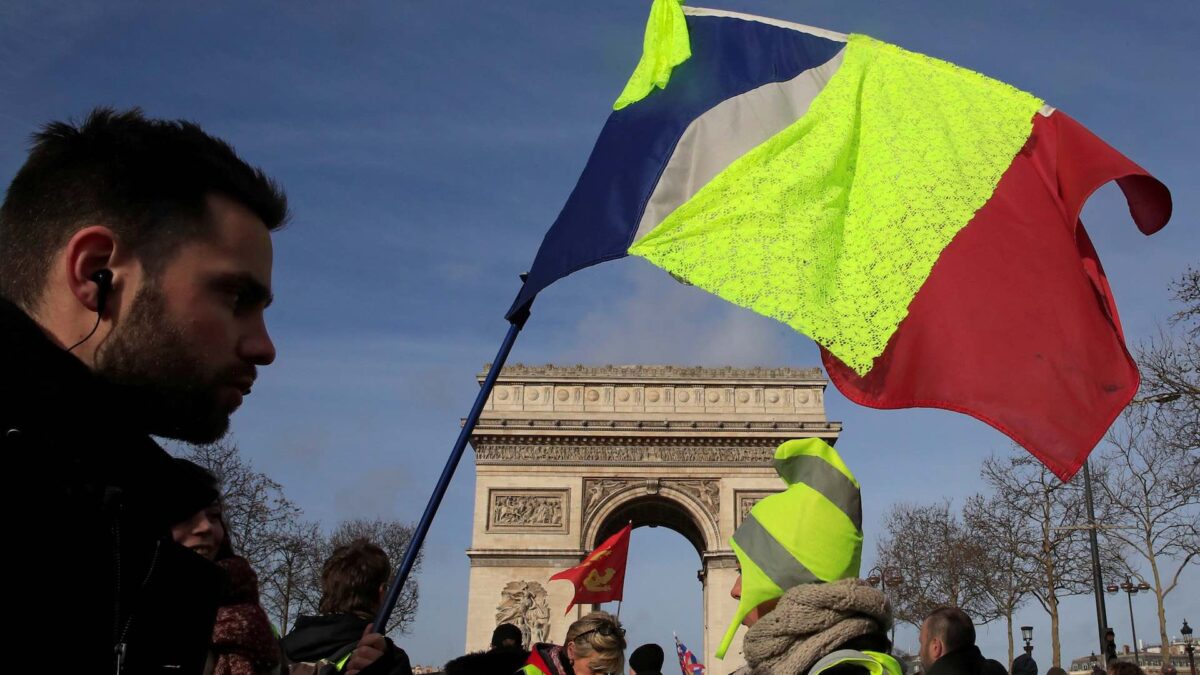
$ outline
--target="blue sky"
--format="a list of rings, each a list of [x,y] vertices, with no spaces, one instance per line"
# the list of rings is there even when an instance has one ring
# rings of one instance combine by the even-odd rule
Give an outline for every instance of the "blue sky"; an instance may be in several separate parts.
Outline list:
[[[290,193],[296,220],[276,238],[276,303],[268,314],[280,354],[234,421],[235,438],[254,464],[279,480],[310,516],[328,522],[359,515],[416,519],[475,392],[474,375],[492,355],[506,327],[502,317],[546,229],[571,189],[614,99],[637,61],[648,2],[287,2],[134,3],[0,2],[0,180],[6,185],[24,158],[28,135],[46,120],[80,116],[95,105],[142,106],[153,116],[193,118],[279,179]],[[1174,192],[1172,224],[1150,239],[1137,232],[1115,187],[1102,188],[1084,210],[1084,220],[1109,274],[1130,340],[1148,337],[1171,310],[1165,286],[1200,256],[1196,170],[1200,151],[1199,4],[1192,2],[912,2],[715,0],[709,6],[767,15],[846,32],[861,32],[970,67],[1034,93],[1067,112],[1164,181]],[[819,365],[814,344],[789,329],[684,286],[636,259],[581,271],[544,292],[512,358],[514,362]],[[978,463],[1009,444],[1000,434],[965,417],[934,411],[873,411],[854,407],[830,388],[828,414],[846,425],[839,447],[863,484],[870,559],[879,518],[893,502],[959,499],[979,489]],[[427,544],[420,613],[407,646],[416,663],[440,663],[462,651],[473,474],[468,460],[456,478]],[[682,537],[662,528],[635,532],[625,608],[636,641],[667,642],[672,631],[700,650],[698,558]],[[1067,656],[1088,652],[1094,630],[1089,597],[1068,601],[1062,633]],[[1172,633],[1186,617],[1200,623],[1200,575],[1194,565],[1166,607]],[[1017,619],[1035,625],[1036,655],[1048,666],[1048,618],[1032,606]],[[985,653],[1003,658],[1003,628],[989,628],[980,636]],[[1135,602],[1141,636],[1155,635],[1151,599]],[[1109,621],[1126,637],[1128,617],[1117,604]],[[899,645],[915,652],[915,631],[900,629]]]

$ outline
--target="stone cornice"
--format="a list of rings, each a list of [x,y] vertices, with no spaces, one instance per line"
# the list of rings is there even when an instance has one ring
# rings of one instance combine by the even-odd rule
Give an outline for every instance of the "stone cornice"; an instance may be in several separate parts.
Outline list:
[[[776,420],[746,420],[730,415],[728,420],[701,419],[663,420],[659,419],[635,420],[540,418],[535,419],[482,417],[478,420],[473,436],[487,436],[489,431],[509,438],[527,432],[540,439],[546,438],[541,432],[548,430],[569,431],[584,431],[590,434],[607,431],[656,433],[661,432],[677,433],[726,431],[731,432],[765,433],[794,431],[838,433],[842,427],[841,422],[817,421],[802,421],[790,419]]]
[[[488,398],[483,417],[505,425],[514,420],[527,426],[560,426],[573,423],[583,427],[666,425],[697,425],[691,428],[721,429],[716,422],[789,423],[825,421],[824,391],[828,383],[813,369],[772,369],[694,368],[670,366],[623,366],[562,368],[555,366],[531,367],[517,365],[517,372],[530,375],[501,375]]]
[[[519,567],[526,566],[543,567],[547,566],[567,568],[578,564],[588,552],[583,550],[541,549],[521,548],[523,549],[468,549],[466,553],[471,567]]]
[[[617,365],[589,366],[580,364],[568,366],[519,364],[505,365],[498,379],[503,380],[532,379],[537,380],[580,379],[627,380],[717,381],[743,380],[756,381],[785,381],[793,383],[818,384],[823,385],[828,382],[821,368],[761,367],[744,368],[661,365]],[[478,377],[481,381],[490,371],[491,363],[485,365]]]
[[[765,440],[761,443],[729,444],[674,444],[618,445],[610,443],[582,444],[476,444],[475,449],[476,464],[480,466],[489,465],[523,465],[590,466],[601,464],[608,466],[636,466],[643,465],[666,466],[770,466],[778,440]]]

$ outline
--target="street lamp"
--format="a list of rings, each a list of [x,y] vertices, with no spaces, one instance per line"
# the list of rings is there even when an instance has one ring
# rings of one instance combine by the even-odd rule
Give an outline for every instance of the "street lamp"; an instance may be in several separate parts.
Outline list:
[[[1126,581],[1118,586],[1114,584],[1109,584],[1106,589],[1110,593],[1114,594],[1119,590],[1124,591],[1128,597],[1131,628],[1135,658],[1135,662],[1140,666],[1140,657],[1136,634],[1136,630],[1132,608],[1132,599],[1133,595],[1150,590],[1150,586],[1144,582],[1134,584],[1131,577],[1127,576]]]
[[[873,587],[879,587],[882,592],[886,595],[889,587],[894,587],[904,584],[904,579],[897,571],[890,567],[876,565],[868,571],[868,575],[865,580]],[[893,622],[890,639],[894,643],[895,622]]]
[[[1180,632],[1182,636],[1185,645],[1184,650],[1188,657],[1191,675],[1196,675],[1196,668],[1194,660],[1194,647],[1192,639],[1192,635],[1193,631],[1185,619]]]
[[[1022,638],[1025,643],[1024,649],[1027,655],[1031,655],[1033,649],[1031,642],[1033,635],[1033,626],[1021,626],[1020,631],[1021,629]]]

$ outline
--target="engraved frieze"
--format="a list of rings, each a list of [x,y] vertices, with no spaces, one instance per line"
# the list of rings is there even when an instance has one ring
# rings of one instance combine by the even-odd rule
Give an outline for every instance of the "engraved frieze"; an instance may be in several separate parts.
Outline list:
[[[705,464],[770,464],[774,454],[774,445],[731,447],[657,446],[555,445],[522,444],[518,445],[480,444],[476,449],[476,459],[478,464],[499,463],[550,462],[555,463],[591,463],[596,462],[634,464],[644,463]]]
[[[489,492],[489,511],[488,526],[489,530],[517,529],[522,531],[535,530],[563,530],[565,526],[566,506],[567,494],[565,490],[555,491],[515,491],[493,490]]]

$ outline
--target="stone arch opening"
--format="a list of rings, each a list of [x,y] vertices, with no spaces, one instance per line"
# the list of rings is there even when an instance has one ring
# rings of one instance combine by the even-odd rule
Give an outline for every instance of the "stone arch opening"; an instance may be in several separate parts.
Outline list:
[[[591,550],[613,535],[631,521],[635,530],[640,527],[666,527],[682,535],[693,547],[702,561],[706,552],[721,548],[716,517],[711,508],[699,502],[695,497],[679,488],[648,479],[644,484],[636,485],[617,492],[601,502],[585,523],[582,540],[583,547]]]

